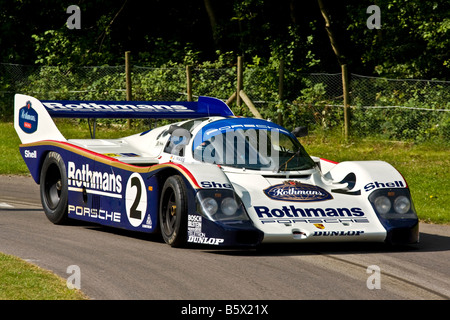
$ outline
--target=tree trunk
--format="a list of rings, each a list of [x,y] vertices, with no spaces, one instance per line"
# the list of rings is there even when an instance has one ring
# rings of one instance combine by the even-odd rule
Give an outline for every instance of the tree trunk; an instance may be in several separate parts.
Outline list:
[[[211,4],[210,0],[204,0],[204,4],[210,23],[212,34],[213,39],[215,47],[217,50],[219,44],[217,30],[217,25],[216,16],[213,8]]]
[[[345,64],[344,59],[345,59],[338,47],[336,38],[331,27],[331,23],[326,7],[323,2],[323,0],[318,0],[319,7],[323,17],[325,21],[325,29],[327,32],[333,51],[337,57],[338,61],[341,66]]]
[[[325,21],[325,28],[328,34],[331,46],[334,52],[341,67],[342,76],[343,92],[344,102],[343,100],[344,108],[344,136],[346,140],[349,135],[349,126],[350,112],[349,108],[350,102],[348,75],[347,66],[345,62],[345,58],[342,54],[337,44],[337,41],[331,27],[331,22],[325,6],[322,0],[318,0],[319,7],[323,17]]]

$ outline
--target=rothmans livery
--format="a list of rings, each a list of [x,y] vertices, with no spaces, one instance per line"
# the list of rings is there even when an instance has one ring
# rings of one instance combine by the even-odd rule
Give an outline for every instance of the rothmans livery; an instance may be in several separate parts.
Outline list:
[[[20,151],[36,183],[40,184],[40,195],[45,214],[52,223],[59,224],[75,219],[142,232],[161,234],[165,242],[172,246],[185,246],[190,243],[217,246],[256,246],[262,243],[293,243],[335,241],[364,241],[398,243],[414,243],[418,241],[418,220],[407,184],[402,175],[388,163],[381,161],[347,161],[339,163],[308,155],[297,139],[304,132],[298,127],[292,132],[272,122],[259,119],[235,117],[227,105],[220,100],[201,96],[197,102],[103,101],[41,101],[31,96],[16,94],[14,126],[21,141]],[[102,118],[187,119],[119,139],[94,139],[76,139],[66,139],[54,124],[53,117],[97,119]]]

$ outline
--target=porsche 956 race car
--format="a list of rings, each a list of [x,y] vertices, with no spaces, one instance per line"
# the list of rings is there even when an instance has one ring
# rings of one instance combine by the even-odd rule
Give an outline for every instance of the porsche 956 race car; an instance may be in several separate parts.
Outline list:
[[[256,246],[262,243],[292,243],[348,241],[359,241],[402,243],[414,243],[418,241],[418,221],[406,180],[394,167],[384,161],[347,161],[338,163],[308,154],[297,138],[302,131],[298,128],[292,132],[272,122],[260,119],[236,117],[225,103],[215,98],[201,97],[195,102],[93,101],[41,101],[30,96],[17,94],[15,98],[15,129],[21,141],[20,152],[35,182],[39,184],[42,205],[47,218],[55,224],[63,224],[69,219],[77,219],[130,230],[161,234],[165,242],[172,246],[184,246],[190,243],[223,246]],[[53,121],[53,117],[84,118],[127,118],[178,119],[177,122],[118,139],[65,139]]]

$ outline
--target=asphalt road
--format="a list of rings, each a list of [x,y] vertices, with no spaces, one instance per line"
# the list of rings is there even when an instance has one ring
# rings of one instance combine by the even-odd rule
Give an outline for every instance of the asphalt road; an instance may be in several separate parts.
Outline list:
[[[30,177],[0,176],[0,252],[17,256],[54,272],[66,280],[73,272],[67,272],[69,266],[79,266],[81,290],[93,299],[142,299],[235,300],[362,299],[450,299],[450,226],[421,224],[420,244],[398,247],[390,247],[383,244],[332,244],[287,246],[283,245],[266,246],[260,249],[234,250],[219,250],[208,248],[177,249],[169,247],[158,238],[82,223],[65,226],[54,225],[47,220],[40,205],[39,188]]]

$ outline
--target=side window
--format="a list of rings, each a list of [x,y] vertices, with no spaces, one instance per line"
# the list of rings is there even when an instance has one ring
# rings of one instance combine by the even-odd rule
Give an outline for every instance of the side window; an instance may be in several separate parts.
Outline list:
[[[179,156],[184,156],[186,147],[189,142],[191,138],[191,135],[189,131],[183,128],[176,126],[170,126],[169,132],[171,135],[165,147],[164,152]]]

